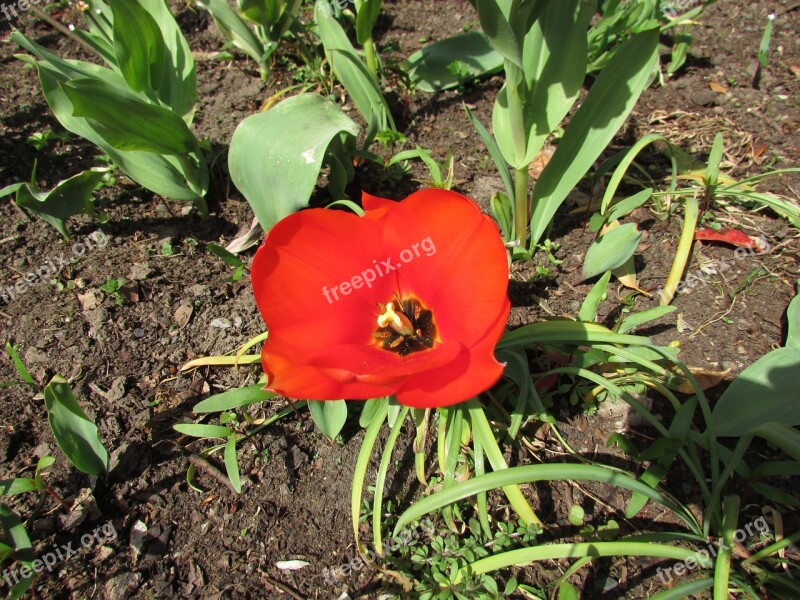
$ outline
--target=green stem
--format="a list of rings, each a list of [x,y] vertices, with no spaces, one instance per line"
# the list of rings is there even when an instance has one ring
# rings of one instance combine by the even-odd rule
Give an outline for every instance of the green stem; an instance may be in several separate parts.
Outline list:
[[[676,292],[683,273],[689,261],[692,244],[699,214],[697,198],[691,197],[686,199],[683,228],[674,260],[668,277],[663,289],[659,295],[659,302],[662,306],[670,304]]]
[[[517,242],[520,248],[524,250],[526,248],[529,218],[528,189],[528,181],[529,177],[528,166],[519,169],[515,169],[515,233]]]
[[[373,39],[371,37],[364,41],[364,49],[367,67],[375,79],[376,83],[379,83],[378,78],[378,62]]]

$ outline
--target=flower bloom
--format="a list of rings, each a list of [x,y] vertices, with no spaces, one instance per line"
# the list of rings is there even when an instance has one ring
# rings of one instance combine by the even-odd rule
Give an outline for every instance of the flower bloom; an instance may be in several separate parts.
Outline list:
[[[262,365],[268,377],[267,389],[290,398],[316,400],[367,399],[394,394],[401,404],[419,408],[439,407],[462,402],[489,388],[500,378],[504,366],[494,359],[494,349],[503,333],[511,306],[507,297],[508,274],[505,248],[494,223],[469,199],[455,192],[431,189],[417,192],[399,203],[364,194],[364,216],[329,209],[309,209],[289,216],[272,227],[254,258],[251,275],[256,302],[270,332],[262,350]]]

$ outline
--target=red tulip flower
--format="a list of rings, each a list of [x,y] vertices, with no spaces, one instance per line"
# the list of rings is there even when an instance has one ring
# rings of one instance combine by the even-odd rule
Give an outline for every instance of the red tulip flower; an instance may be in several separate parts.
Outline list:
[[[506,295],[508,278],[506,251],[494,223],[469,199],[452,191],[421,190],[399,203],[364,194],[364,216],[327,209],[310,209],[289,216],[273,226],[253,259],[252,277],[255,299],[270,332],[262,350],[262,364],[268,378],[267,389],[290,398],[316,400],[367,399],[394,394],[401,404],[419,408],[440,407],[462,402],[489,388],[500,378],[504,366],[494,359],[494,349],[504,330],[511,306]]]

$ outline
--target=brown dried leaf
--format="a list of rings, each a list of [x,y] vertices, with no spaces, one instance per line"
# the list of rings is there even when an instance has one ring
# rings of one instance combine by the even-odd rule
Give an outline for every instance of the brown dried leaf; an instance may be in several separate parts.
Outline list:
[[[690,371],[697,381],[703,391],[716,386],[724,380],[730,372],[730,368],[723,371],[716,371],[708,369],[696,367],[688,367]],[[678,384],[675,388],[679,392],[688,394],[695,393],[692,385],[684,378],[682,383]]]
[[[718,93],[728,93],[729,89],[725,86],[721,84],[714,82],[710,82],[709,85],[710,89]]]

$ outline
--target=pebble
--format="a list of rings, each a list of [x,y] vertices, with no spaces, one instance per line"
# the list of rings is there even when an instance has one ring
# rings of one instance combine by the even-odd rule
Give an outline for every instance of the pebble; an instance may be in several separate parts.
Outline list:
[[[224,330],[231,328],[232,324],[230,320],[223,318],[217,318],[212,320],[210,324],[212,328]]]

